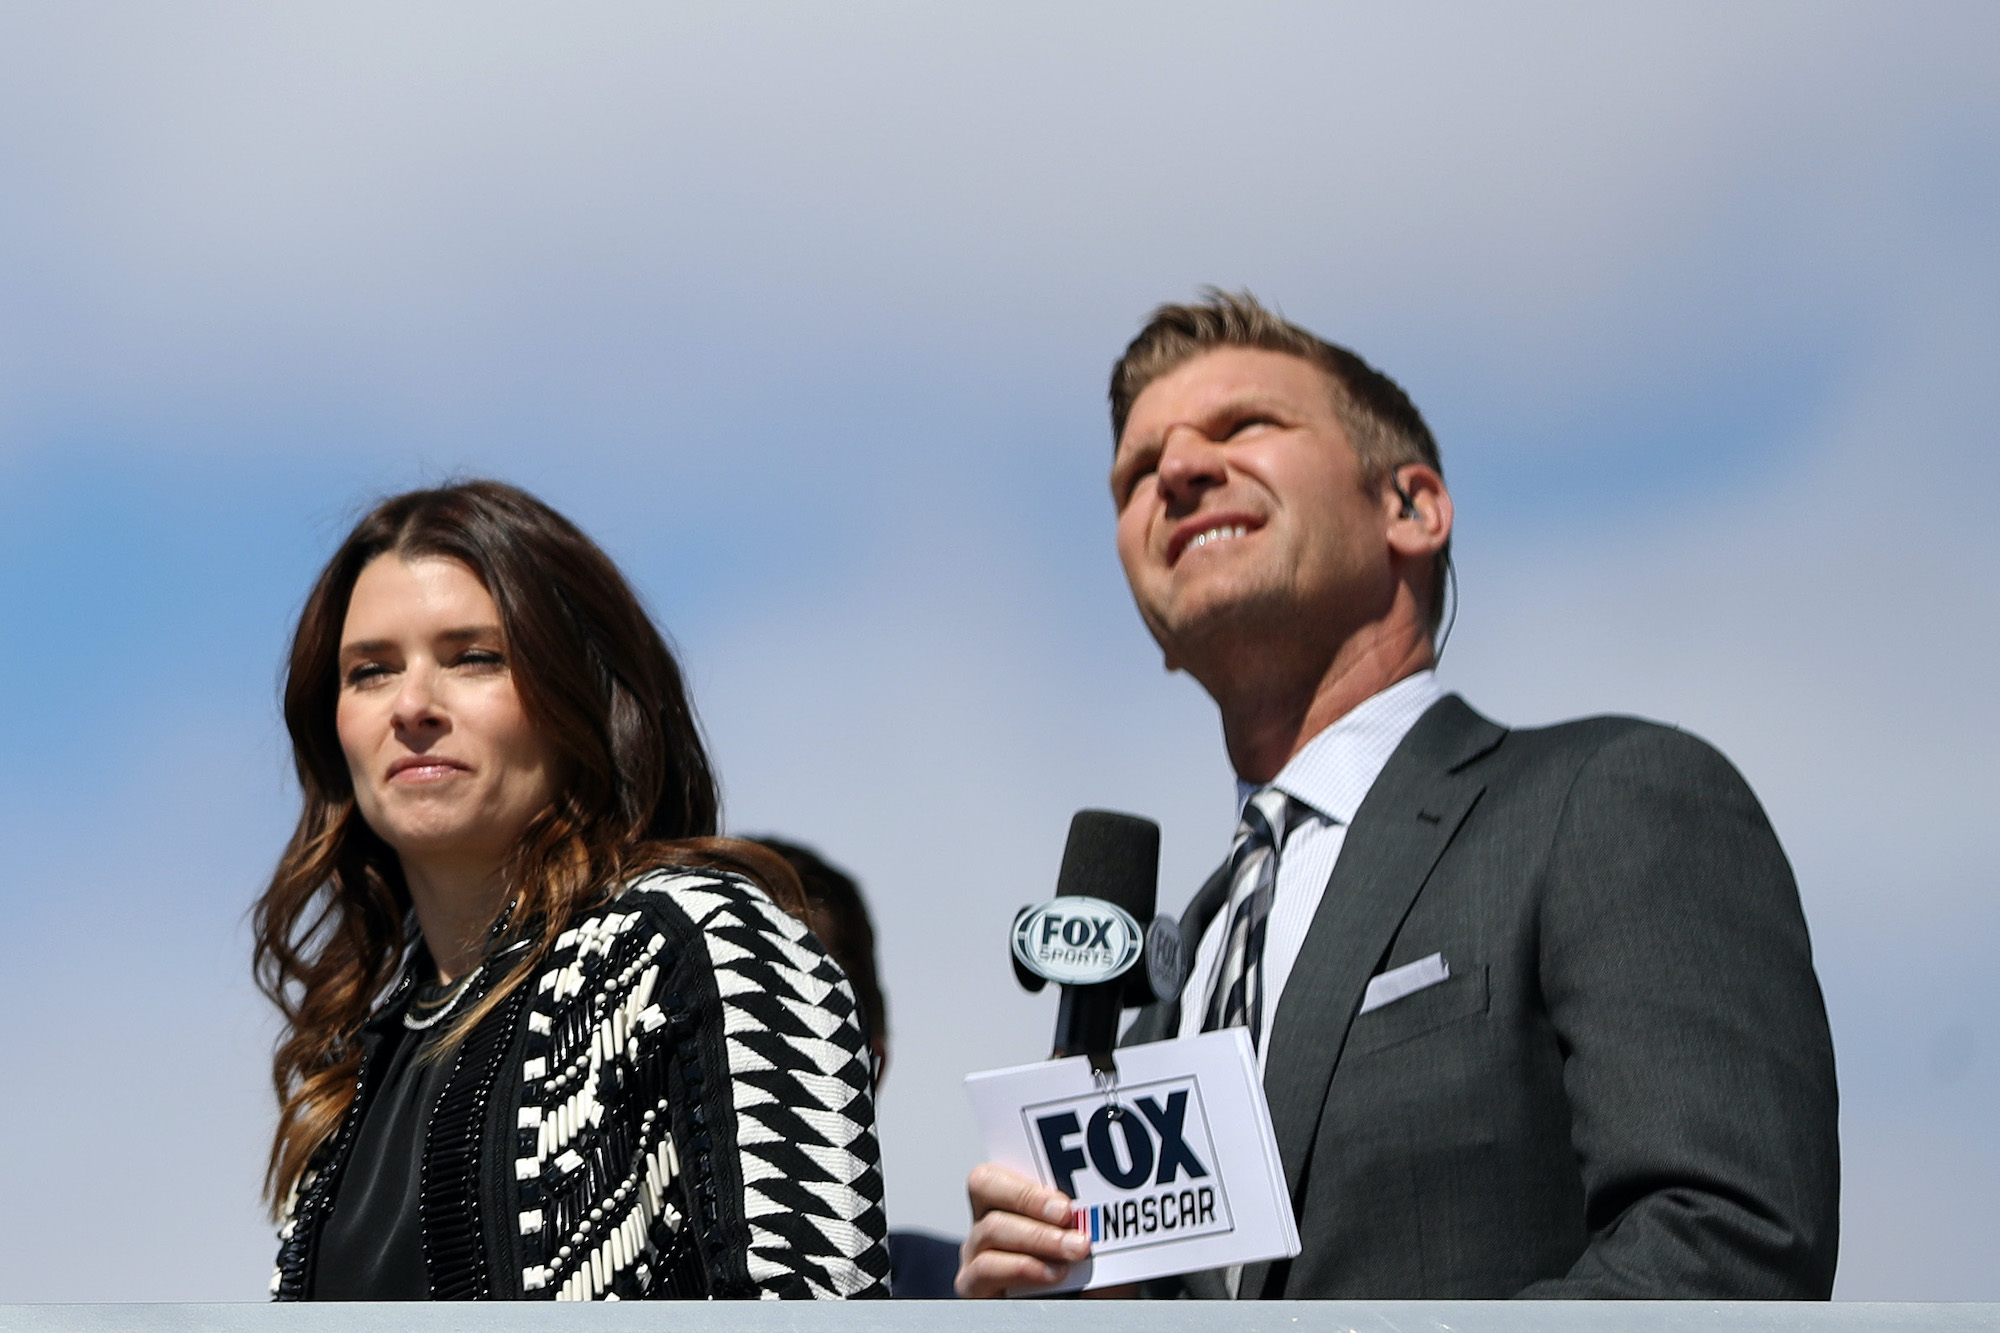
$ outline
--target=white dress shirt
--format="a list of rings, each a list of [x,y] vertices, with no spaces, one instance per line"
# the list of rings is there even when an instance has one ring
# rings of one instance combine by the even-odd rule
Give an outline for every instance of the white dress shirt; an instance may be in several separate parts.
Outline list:
[[[1407,677],[1363,702],[1310,740],[1270,783],[1311,811],[1294,822],[1281,849],[1272,905],[1266,924],[1262,965],[1264,998],[1257,1046],[1261,1068],[1278,1004],[1339,855],[1349,824],[1388,760],[1415,722],[1445,694],[1429,669]],[[1182,993],[1181,1037],[1199,1034],[1219,964],[1227,923],[1235,904],[1233,900],[1216,913],[1203,934]],[[1238,780],[1236,806],[1239,818],[1247,801],[1261,788]]]

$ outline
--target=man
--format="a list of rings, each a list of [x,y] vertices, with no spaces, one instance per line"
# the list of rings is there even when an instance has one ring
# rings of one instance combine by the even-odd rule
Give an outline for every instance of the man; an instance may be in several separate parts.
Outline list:
[[[1687,734],[1629,718],[1596,718],[1536,731],[1508,731],[1439,689],[1432,674],[1453,515],[1433,437],[1401,389],[1352,354],[1276,317],[1247,297],[1210,292],[1200,305],[1161,307],[1113,371],[1117,546],[1137,605],[1172,668],[1189,671],[1217,701],[1244,817],[1231,858],[1195,896],[1182,928],[1199,945],[1181,1000],[1142,1012],[1127,1041],[1157,1040],[1242,1023],[1256,1045],[1304,1250],[1295,1260],[1178,1278],[1155,1295],[1375,1298],[1617,1297],[1826,1298],[1838,1239],[1836,1099],[1830,1040],[1791,871],[1753,794],[1721,755]],[[1089,1251],[1057,1193],[988,1164],[969,1180],[975,1220],[956,1285],[970,1297],[1051,1279]]]

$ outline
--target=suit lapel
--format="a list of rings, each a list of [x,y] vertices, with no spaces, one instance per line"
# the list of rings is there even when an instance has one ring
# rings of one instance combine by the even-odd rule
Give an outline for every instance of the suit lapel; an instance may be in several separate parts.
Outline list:
[[[1296,1201],[1332,1076],[1365,987],[1439,858],[1484,788],[1476,773],[1463,771],[1502,740],[1505,730],[1478,715],[1453,694],[1429,709],[1394,753],[1357,812],[1275,1013],[1266,1064],[1265,1086],[1288,1187]],[[1268,1265],[1246,1267],[1242,1287],[1244,1295],[1259,1295]]]

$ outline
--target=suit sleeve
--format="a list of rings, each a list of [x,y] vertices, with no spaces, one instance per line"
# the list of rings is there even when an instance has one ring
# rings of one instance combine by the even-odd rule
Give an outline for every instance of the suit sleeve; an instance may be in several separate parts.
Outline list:
[[[1585,762],[1565,803],[1551,850],[1540,924],[1539,965],[1545,1002],[1560,1044],[1590,1241],[1567,1276],[1531,1285],[1522,1297],[1825,1299],[1832,1289],[1838,1230],[1837,1096],[1829,1032],[1793,876],[1764,813],[1741,776],[1712,748],[1679,732],[1649,727],[1617,735]]]

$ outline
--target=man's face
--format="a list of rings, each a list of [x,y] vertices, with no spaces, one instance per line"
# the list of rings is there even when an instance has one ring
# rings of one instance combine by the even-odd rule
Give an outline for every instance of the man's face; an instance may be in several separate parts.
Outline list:
[[[1173,666],[1185,666],[1201,678],[1203,660],[1219,649],[1297,648],[1314,639],[1336,648],[1357,627],[1382,615],[1395,593],[1386,533],[1395,511],[1384,503],[1385,488],[1365,486],[1352,445],[1334,413],[1332,382],[1320,368],[1289,354],[1233,346],[1205,352],[1147,386],[1134,402],[1115,456],[1110,485],[1118,512],[1117,546],[1138,607]]]

